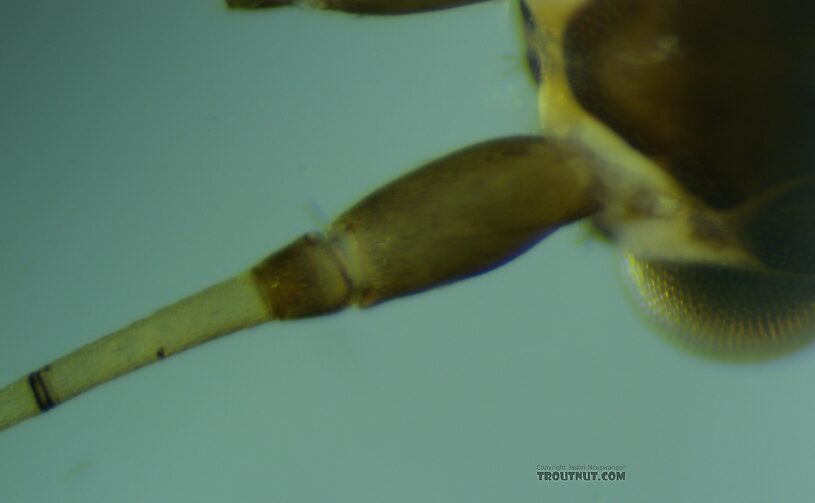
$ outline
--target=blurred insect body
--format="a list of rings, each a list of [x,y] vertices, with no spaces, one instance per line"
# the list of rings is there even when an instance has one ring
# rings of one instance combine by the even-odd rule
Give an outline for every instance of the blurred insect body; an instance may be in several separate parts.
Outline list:
[[[585,219],[624,251],[634,289],[647,310],[695,350],[719,356],[768,356],[797,348],[812,338],[815,294],[815,231],[809,218],[815,214],[815,177],[809,140],[815,130],[815,74],[808,63],[815,54],[815,8],[785,0],[746,7],[734,0],[540,0],[520,2],[529,66],[540,87],[541,135],[500,138],[466,147],[430,163],[377,190],[339,217],[326,234],[306,234],[249,270],[65,356],[0,390],[0,429],[40,413],[96,385],[210,339],[269,320],[318,316],[355,304],[365,307],[488,271],[521,254],[562,225]],[[323,1],[231,0],[231,7],[276,7],[292,4],[366,14],[400,14],[460,6],[477,0],[327,0]]]

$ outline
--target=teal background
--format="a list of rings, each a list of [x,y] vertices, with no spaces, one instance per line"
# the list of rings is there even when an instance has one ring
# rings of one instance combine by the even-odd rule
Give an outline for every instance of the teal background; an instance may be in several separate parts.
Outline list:
[[[496,273],[362,312],[354,310],[318,320],[267,325],[205,345],[92,391],[46,415],[0,433],[0,500],[9,502],[348,501],[609,501],[804,501],[813,493],[815,355],[811,349],[768,363],[740,365],[711,362],[681,352],[656,335],[625,291],[614,251],[575,228],[562,231]],[[303,232],[319,226],[367,192],[409,168],[459,146],[490,137],[536,130],[535,93],[525,76],[512,8],[501,2],[410,18],[374,19],[292,10],[230,14],[217,1],[128,2],[6,2],[0,13],[0,278],[0,381],[4,384],[91,340],[241,270]],[[613,483],[538,482],[537,464],[625,464],[626,481]]]

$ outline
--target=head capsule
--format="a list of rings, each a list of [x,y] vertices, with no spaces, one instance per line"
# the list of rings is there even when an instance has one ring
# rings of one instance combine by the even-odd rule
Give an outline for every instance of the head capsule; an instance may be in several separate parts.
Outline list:
[[[795,349],[815,336],[815,151],[811,145],[815,126],[815,4],[786,1],[744,3],[736,0],[529,0],[524,4],[531,67],[539,69],[541,119],[546,134],[582,143],[596,155],[607,194],[604,209],[593,223],[625,251],[626,270],[643,307],[691,347],[711,355],[761,357]]]

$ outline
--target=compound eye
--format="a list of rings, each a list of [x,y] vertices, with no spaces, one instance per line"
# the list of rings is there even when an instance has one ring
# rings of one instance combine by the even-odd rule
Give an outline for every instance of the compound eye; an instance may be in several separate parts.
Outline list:
[[[815,4],[784,0],[751,3],[748,9],[741,0],[693,0],[671,1],[637,0],[590,0],[572,16],[566,31],[564,50],[569,86],[582,108],[608,126],[638,151],[659,160],[667,172],[707,205],[719,209],[733,209],[769,189],[815,173],[815,150],[811,147],[815,135],[815,71],[804,62],[815,59],[815,46],[812,35]]]
[[[743,247],[763,265],[755,269],[728,267],[713,264],[663,263],[627,258],[628,271],[635,289],[645,309],[668,326],[671,332],[695,349],[718,356],[764,357],[791,351],[811,341],[815,334],[815,180],[793,181],[785,187],[770,189],[767,194],[756,197],[734,212],[733,221],[738,230]]]
[[[744,270],[710,265],[649,262],[627,256],[626,267],[634,291],[645,311],[667,330],[668,336],[690,350],[718,358],[757,359],[776,356],[795,350],[812,341],[815,336],[815,280],[812,276]]]
[[[738,227],[741,241],[746,249],[769,269],[799,275],[815,275],[815,176],[802,180],[793,180],[747,202],[734,219]]]
[[[689,0],[660,2],[651,0],[589,0],[573,15],[565,35],[564,54],[570,89],[582,108],[611,129],[637,151],[654,160],[702,206],[727,217],[738,246],[757,261],[757,268],[740,268],[714,263],[674,263],[629,255],[625,261],[631,284],[646,311],[686,346],[710,355],[756,358],[779,354],[802,346],[815,337],[815,147],[815,71],[801,62],[815,59],[813,35],[814,4],[794,4],[789,0],[752,3],[748,9],[740,0]]]

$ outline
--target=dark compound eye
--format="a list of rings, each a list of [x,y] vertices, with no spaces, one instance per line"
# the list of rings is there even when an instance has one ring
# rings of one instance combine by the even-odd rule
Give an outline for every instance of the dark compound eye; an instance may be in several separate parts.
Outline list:
[[[668,328],[670,335],[692,350],[719,357],[752,358],[770,357],[791,351],[811,342],[815,333],[815,282],[812,277],[754,271],[709,265],[653,262],[627,257],[627,264],[632,286],[643,307],[660,324]]]
[[[759,356],[791,349],[810,340],[815,332],[815,150],[815,71],[811,70],[815,55],[815,4],[787,1],[745,3],[737,0],[691,0],[664,2],[649,0],[593,0],[576,14],[567,29],[564,51],[570,87],[581,106],[623,138],[628,144],[653,159],[702,204],[726,216],[742,247],[761,264],[755,270],[715,264],[673,263],[630,256],[628,262],[635,289],[646,309],[697,349],[716,354]]]
[[[665,169],[705,203],[716,208],[732,208],[794,178],[813,175],[815,127],[815,21],[815,4],[788,1],[752,2],[748,8],[738,0],[705,1],[595,0],[579,11],[567,28],[564,51],[570,87],[581,105],[641,152],[662,160]]]

